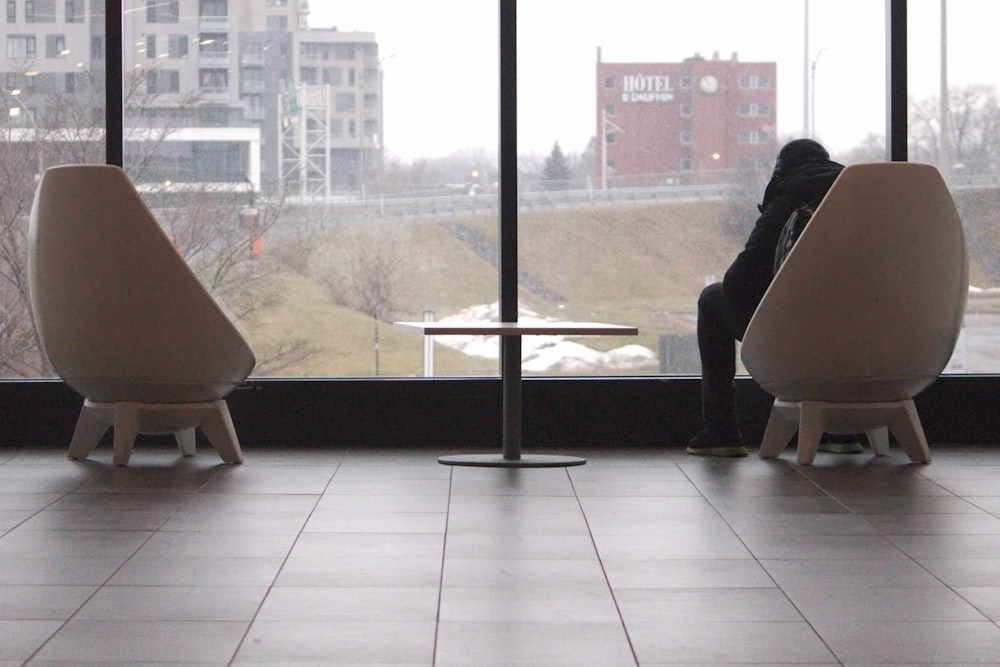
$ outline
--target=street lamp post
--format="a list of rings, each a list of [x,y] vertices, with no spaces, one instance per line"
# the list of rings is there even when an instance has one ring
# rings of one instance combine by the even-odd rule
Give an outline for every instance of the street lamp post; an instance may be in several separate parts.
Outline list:
[[[0,89],[0,92],[10,97],[12,105],[8,107],[8,118],[13,122],[19,122],[15,120],[24,117],[31,126],[33,131],[37,164],[36,168],[35,181],[39,181],[44,169],[44,158],[42,146],[42,139],[35,119],[33,115],[20,101],[19,97],[21,93],[21,89],[15,88],[10,90]]]
[[[607,137],[609,129],[619,132],[625,131],[607,118],[607,109],[602,109],[601,138],[601,190],[607,190],[607,164],[608,160],[607,153]]]
[[[810,73],[810,101],[809,108],[810,112],[809,125],[809,130],[808,137],[816,139],[815,111],[816,73],[816,68],[821,56],[829,47],[823,47],[817,53],[811,64]]]
[[[946,180],[951,173],[951,136],[949,106],[948,75],[947,18],[947,0],[941,0],[940,11],[940,84],[939,100],[940,128],[940,145],[939,168]]]

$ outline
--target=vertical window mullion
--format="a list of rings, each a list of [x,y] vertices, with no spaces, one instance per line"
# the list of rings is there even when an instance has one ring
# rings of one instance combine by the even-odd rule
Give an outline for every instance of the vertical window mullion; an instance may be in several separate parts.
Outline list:
[[[123,167],[124,161],[123,137],[124,133],[123,120],[123,82],[124,78],[123,37],[124,22],[122,0],[105,0],[105,39],[106,109],[105,113],[106,133],[106,163]]]
[[[907,0],[889,0],[886,4],[887,18],[886,22],[887,38],[886,76],[887,96],[886,141],[887,159],[891,161],[908,161],[908,143],[907,18]]]

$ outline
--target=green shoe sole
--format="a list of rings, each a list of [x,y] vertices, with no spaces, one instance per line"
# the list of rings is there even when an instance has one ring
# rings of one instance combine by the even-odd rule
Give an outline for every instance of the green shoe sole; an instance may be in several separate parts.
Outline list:
[[[723,457],[743,457],[748,456],[748,451],[745,446],[738,445],[736,446],[693,447],[688,446],[686,450],[688,454],[704,456]]]
[[[823,452],[839,454],[858,454],[863,453],[864,449],[863,444],[856,442],[850,443],[821,443],[818,447],[818,451]]]

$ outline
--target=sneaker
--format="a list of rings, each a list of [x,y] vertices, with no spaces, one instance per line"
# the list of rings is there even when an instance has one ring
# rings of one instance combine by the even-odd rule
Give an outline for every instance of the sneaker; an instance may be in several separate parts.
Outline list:
[[[686,449],[688,454],[705,456],[722,457],[743,457],[748,455],[748,451],[743,443],[742,436],[738,429],[723,431],[717,431],[706,428],[699,432],[695,437],[691,439]]]
[[[818,452],[823,452],[839,454],[858,454],[863,453],[864,448],[857,435],[824,435],[818,447]]]

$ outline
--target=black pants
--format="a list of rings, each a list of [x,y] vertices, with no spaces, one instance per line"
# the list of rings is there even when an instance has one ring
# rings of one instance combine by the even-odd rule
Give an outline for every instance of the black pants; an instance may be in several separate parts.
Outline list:
[[[714,430],[730,430],[737,427],[736,414],[735,385],[736,341],[741,340],[752,315],[734,307],[725,297],[721,281],[705,287],[698,300],[697,334],[702,371],[701,385],[702,413],[705,426]]]

